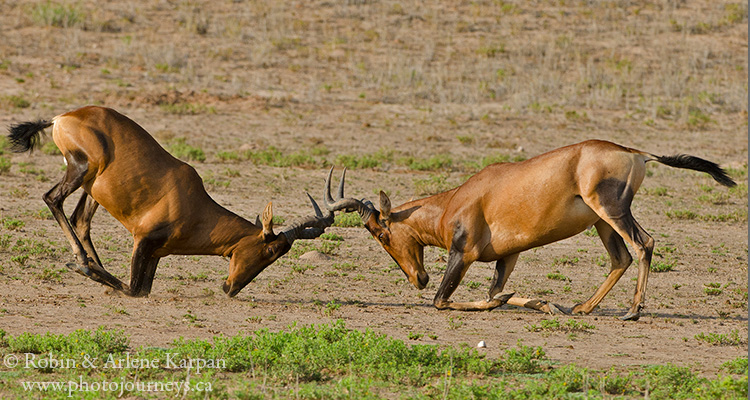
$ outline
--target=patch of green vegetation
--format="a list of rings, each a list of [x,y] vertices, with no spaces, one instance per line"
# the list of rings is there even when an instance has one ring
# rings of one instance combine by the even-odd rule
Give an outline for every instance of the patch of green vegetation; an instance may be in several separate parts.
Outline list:
[[[233,151],[218,151],[216,155],[218,159],[224,162],[233,161],[238,161],[240,158],[237,152]]]
[[[341,165],[350,169],[376,168],[381,166],[383,163],[392,161],[393,157],[393,151],[382,149],[372,154],[356,155],[351,155],[343,154],[336,157],[335,162],[336,165]]]
[[[578,257],[573,257],[563,256],[554,259],[554,265],[574,265],[578,263],[580,261]]]
[[[355,264],[347,262],[346,262],[344,263],[336,263],[332,265],[332,268],[343,271],[352,271],[357,269],[359,267]]]
[[[546,332],[550,333],[555,332],[563,332],[567,333],[578,332],[587,332],[596,329],[594,325],[584,322],[580,322],[574,319],[569,319],[563,324],[556,318],[551,319],[543,319],[538,326],[534,324],[524,327],[531,332]]]
[[[558,272],[554,272],[556,273],[550,273],[546,275],[547,279],[554,280],[565,281],[569,281],[569,278],[562,274]]]
[[[695,339],[701,342],[704,342],[712,345],[733,346],[738,346],[743,344],[746,342],[746,338],[744,338],[739,335],[739,331],[735,329],[728,334],[724,334],[708,333],[709,334],[702,333],[695,335]],[[747,368],[746,361],[745,363],[745,368]]]
[[[203,104],[186,102],[178,102],[174,103],[163,103],[159,105],[160,109],[164,112],[169,114],[182,115],[214,114],[216,113],[216,109],[212,106],[208,106]]]
[[[107,360],[156,360],[154,368],[141,368],[136,371],[139,380],[159,381],[167,380],[188,382],[194,388],[197,383],[212,384],[212,392],[190,394],[190,398],[235,398],[250,399],[295,397],[306,398],[395,398],[407,393],[420,393],[418,398],[483,399],[537,399],[623,396],[634,399],[648,392],[651,398],[704,399],[747,397],[747,376],[705,378],[685,368],[669,364],[647,366],[631,372],[599,371],[568,365],[552,368],[542,347],[517,346],[506,350],[498,357],[489,357],[465,345],[454,347],[406,343],[369,330],[361,331],[347,329],[341,320],[329,324],[299,327],[295,324],[276,333],[263,328],[248,335],[216,336],[212,339],[177,340],[165,347],[131,347],[127,336],[121,331],[106,331],[102,327],[93,332],[81,330],[65,335],[26,333],[13,337],[0,329],[0,352],[4,355],[29,353],[39,358],[47,356],[77,362],[77,368],[16,368],[6,372],[7,376],[0,384],[0,390],[9,397],[29,397],[19,381],[102,381],[132,380],[133,368],[101,368]],[[189,359],[215,361],[214,368],[170,368],[167,357],[178,366]],[[729,361],[721,368],[741,376],[747,369],[747,358]],[[87,397],[114,399],[123,396],[117,391],[87,392]],[[67,393],[50,391],[32,394],[37,397],[67,398]],[[196,324],[200,319],[189,311],[183,317],[189,324]],[[322,309],[336,311],[341,304],[332,300]],[[421,340],[424,334],[411,331],[409,340]],[[83,365],[85,358],[98,360],[94,367]],[[135,390],[124,394],[130,397],[149,395]],[[260,323],[261,317],[249,317],[247,322]]]
[[[3,96],[0,100],[0,102],[4,103],[12,107],[20,109],[26,108],[30,107],[31,103],[27,100],[20,96],[14,95]]]
[[[726,362],[722,364],[721,369],[731,374],[744,375],[748,375],[748,357],[738,357],[738,358]]]
[[[205,161],[206,157],[204,152],[202,149],[192,146],[187,143],[185,138],[175,138],[167,145],[167,149],[171,154],[177,158],[184,160],[192,160],[201,162]]]
[[[747,222],[747,209],[743,209],[724,214],[711,214],[701,215],[689,210],[674,210],[666,212],[667,217],[671,219],[688,220],[695,220],[693,219],[712,222]]]
[[[58,148],[53,141],[47,141],[42,147],[41,149],[44,154],[51,155],[58,155],[62,154]]]
[[[659,260],[653,260],[650,265],[650,271],[653,272],[659,273],[672,271],[676,263],[676,262],[670,259],[668,259],[663,261]]]
[[[668,189],[664,187],[656,187],[652,188],[645,188],[644,190],[646,194],[654,196],[658,196],[662,197],[668,195]]]
[[[438,174],[436,175],[431,175],[427,178],[423,179],[414,179],[413,184],[416,194],[423,196],[424,195],[430,195],[446,191],[454,186],[447,182],[448,176],[447,174]]]
[[[36,275],[37,278],[41,280],[58,282],[58,283],[62,282],[62,274],[66,273],[68,270],[64,268],[55,269],[51,267],[46,267],[42,272]]]
[[[699,109],[695,108],[688,111],[688,117],[687,124],[689,128],[703,129],[707,127],[710,123],[714,122],[710,117],[710,116]]]
[[[364,225],[361,219],[359,214],[355,212],[350,213],[346,213],[338,214],[334,217],[334,221],[333,226],[338,227],[363,227]]]
[[[464,161],[462,164],[465,169],[471,172],[480,170],[490,165],[498,163],[517,162],[526,160],[526,156],[518,155],[496,154],[493,155],[482,157],[479,161],[469,160]]]
[[[25,226],[25,222],[21,220],[9,217],[5,217],[1,219],[0,218],[0,223],[2,223],[3,228],[9,230],[17,230],[22,228]]]
[[[86,16],[80,4],[76,3],[72,4],[63,4],[50,1],[45,1],[47,2],[39,3],[32,8],[31,16],[33,21],[39,25],[66,28],[77,27],[83,25]]]
[[[324,240],[339,241],[343,241],[344,239],[342,236],[334,233],[324,233],[319,237]]]
[[[406,157],[399,160],[399,164],[403,165],[413,170],[426,171],[432,171],[446,169],[450,168],[453,164],[453,160],[451,156],[447,154],[438,154],[425,159],[421,159],[413,157]]]
[[[0,175],[7,174],[10,170],[12,165],[11,160],[3,156],[0,156]]]
[[[466,286],[471,289],[477,289],[482,286],[481,285],[481,284],[482,283],[469,280],[464,282],[465,286]]]

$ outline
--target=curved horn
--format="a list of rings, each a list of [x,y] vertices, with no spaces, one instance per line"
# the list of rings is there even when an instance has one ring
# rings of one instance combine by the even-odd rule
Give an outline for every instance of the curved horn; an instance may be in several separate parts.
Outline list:
[[[344,198],[344,187],[346,168],[344,168],[338,187],[337,198],[335,199],[331,196],[330,187],[330,183],[334,167],[332,167],[329,172],[325,184],[324,203],[327,209],[332,212],[344,210],[346,212],[357,211],[363,221],[367,221],[372,214],[376,211],[372,203],[366,200],[359,200],[352,198]]]
[[[334,215],[332,211],[328,211],[327,215],[324,215],[318,205],[309,193],[306,193],[310,201],[315,212],[315,216],[310,216],[296,220],[290,223],[290,227],[281,232],[287,239],[290,244],[299,239],[314,239],[324,233],[325,229],[333,224],[334,219]]]

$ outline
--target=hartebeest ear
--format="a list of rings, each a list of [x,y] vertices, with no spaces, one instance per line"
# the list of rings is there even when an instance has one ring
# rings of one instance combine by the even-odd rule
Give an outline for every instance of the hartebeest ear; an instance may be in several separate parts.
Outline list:
[[[391,203],[389,198],[385,192],[381,190],[380,193],[380,213],[381,219],[385,221],[389,221],[391,216]]]
[[[265,208],[263,212],[262,216],[263,238],[273,238],[274,234],[273,233],[273,221],[272,202],[269,202]]]

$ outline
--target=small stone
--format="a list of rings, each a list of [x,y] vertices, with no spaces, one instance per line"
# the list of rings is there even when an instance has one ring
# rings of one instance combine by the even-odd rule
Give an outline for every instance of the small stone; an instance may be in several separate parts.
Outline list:
[[[331,260],[331,257],[326,254],[316,251],[312,251],[305,253],[299,257],[300,260],[309,261],[326,261]]]
[[[481,340],[483,341],[481,341],[477,344],[477,348],[486,348],[486,344],[485,341]]]

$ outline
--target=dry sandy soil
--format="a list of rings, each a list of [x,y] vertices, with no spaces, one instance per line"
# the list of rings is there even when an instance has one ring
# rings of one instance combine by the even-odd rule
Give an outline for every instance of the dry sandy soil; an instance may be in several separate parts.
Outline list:
[[[0,174],[0,327],[10,333],[64,333],[103,326],[128,332],[133,345],[163,345],[179,337],[204,338],[343,319],[349,328],[372,329],[413,343],[447,344],[487,342],[486,353],[494,357],[518,343],[543,347],[553,361],[603,369],[672,362],[713,375],[723,362],[747,354],[747,2],[677,1],[548,2],[502,1],[471,2],[365,1],[330,2],[218,1],[41,2],[0,0],[0,125],[53,116],[89,103],[112,107],[133,118],[167,147],[180,140],[206,153],[205,161],[188,161],[200,172],[213,199],[237,213],[253,220],[269,200],[274,202],[276,214],[288,220],[310,212],[303,191],[320,196],[328,166],[369,155],[378,160],[373,166],[349,171],[347,195],[375,199],[378,190],[386,190],[396,204],[462,183],[485,157],[527,158],[578,141],[597,137],[658,154],[687,153],[713,160],[730,169],[740,188],[729,191],[702,174],[653,165],[633,204],[633,214],[658,242],[655,260],[674,268],[649,277],[645,315],[637,322],[619,322],[633,296],[637,267],[631,267],[591,316],[557,316],[563,324],[570,318],[596,326],[578,334],[530,332],[529,328],[552,316],[511,307],[476,313],[437,310],[430,306],[444,267],[444,251],[430,248],[425,258],[431,282],[423,292],[414,288],[364,228],[329,228],[344,239],[336,248],[319,239],[298,247],[264,271],[233,300],[220,290],[229,262],[219,257],[170,256],[161,261],[150,297],[134,299],[106,295],[104,287],[64,268],[73,257],[57,223],[49,217],[41,197],[61,176],[62,159],[50,148],[30,154],[3,154],[12,166]],[[599,238],[583,234],[523,253],[507,287],[526,297],[541,297],[567,307],[589,298],[609,269]],[[107,269],[127,282],[132,239],[127,231],[101,208],[94,220],[93,238]],[[476,262],[453,297],[456,301],[484,299],[494,266]],[[302,165],[276,166],[243,157],[272,147],[284,154],[309,157]],[[730,334],[737,331],[740,344],[712,345],[695,337],[701,334]],[[432,170],[418,170],[406,160],[425,161],[437,156],[452,160]],[[310,248],[330,252],[329,259],[301,260],[299,255]],[[78,198],[75,193],[65,206],[70,213]],[[416,341],[409,334],[425,334]]]

